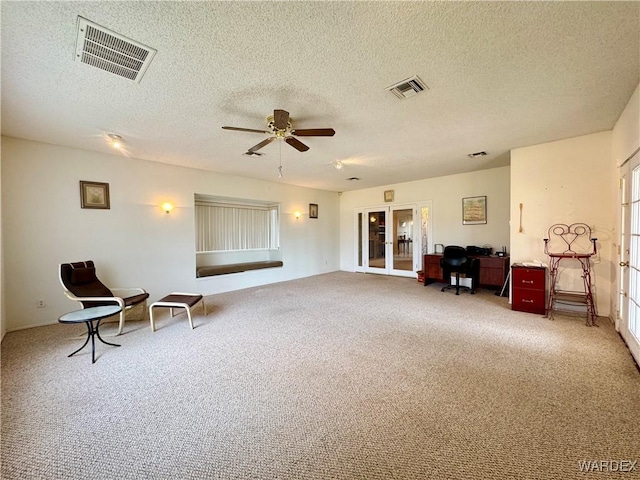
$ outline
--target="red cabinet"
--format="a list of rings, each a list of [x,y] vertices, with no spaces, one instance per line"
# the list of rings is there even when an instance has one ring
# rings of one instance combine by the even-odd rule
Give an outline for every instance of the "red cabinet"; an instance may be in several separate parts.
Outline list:
[[[519,264],[514,264],[511,271],[512,293],[512,310],[520,311],[544,315],[546,312],[546,281],[547,273],[545,267],[529,267]]]

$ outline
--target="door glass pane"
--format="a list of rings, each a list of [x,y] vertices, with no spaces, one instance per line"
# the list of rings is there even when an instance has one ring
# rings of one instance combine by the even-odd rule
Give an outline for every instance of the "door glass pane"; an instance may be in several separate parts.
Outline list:
[[[630,209],[631,224],[630,231],[630,250],[628,270],[629,270],[629,309],[628,313],[629,317],[629,330],[640,342],[640,166],[633,170],[631,179],[632,195]]]
[[[428,253],[428,235],[429,209],[426,207],[421,207],[421,237],[422,253],[423,255]]]
[[[369,267],[380,268],[386,268],[385,243],[385,236],[386,218],[385,211],[375,211],[369,213]]]
[[[362,268],[363,265],[363,226],[362,228],[363,220],[363,214],[358,212],[357,227],[358,230],[357,237],[358,252],[357,257],[357,265]]]
[[[413,270],[413,241],[412,237],[413,227],[413,209],[399,209],[393,211],[393,225],[394,229],[393,240],[393,269],[411,271]]]

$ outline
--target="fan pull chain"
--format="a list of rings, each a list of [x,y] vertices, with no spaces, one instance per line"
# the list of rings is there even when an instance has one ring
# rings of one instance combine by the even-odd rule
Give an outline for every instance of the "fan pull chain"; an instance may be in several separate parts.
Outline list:
[[[283,177],[282,168],[282,142],[279,138],[279,153],[280,161],[278,169],[278,178],[282,178]]]

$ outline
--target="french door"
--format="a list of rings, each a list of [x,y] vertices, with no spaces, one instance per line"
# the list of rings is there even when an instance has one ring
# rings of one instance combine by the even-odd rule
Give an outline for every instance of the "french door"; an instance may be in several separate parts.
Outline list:
[[[427,227],[427,220],[423,218],[428,211],[427,207],[418,208],[415,204],[365,208],[356,212],[356,271],[380,274],[410,277],[416,278],[416,272],[421,269],[422,247],[427,239],[426,235],[422,234],[423,227]]]
[[[640,365],[640,151],[637,151],[622,169],[621,184],[621,205],[622,217],[620,263],[620,318],[616,325],[635,359]]]

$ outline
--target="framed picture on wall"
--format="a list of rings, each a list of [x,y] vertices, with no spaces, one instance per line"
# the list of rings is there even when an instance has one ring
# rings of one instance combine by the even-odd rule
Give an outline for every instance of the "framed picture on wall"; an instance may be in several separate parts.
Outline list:
[[[316,204],[309,204],[309,217],[312,218],[318,218],[318,205]]]
[[[110,209],[109,183],[86,181],[80,181],[81,204],[81,208],[94,209]]]
[[[386,190],[388,191],[384,191],[384,201],[387,202],[393,202],[394,200],[394,190]]]
[[[462,199],[462,209],[463,217],[462,222],[464,225],[485,224],[487,223],[487,196],[477,196],[475,197],[467,197]]]

